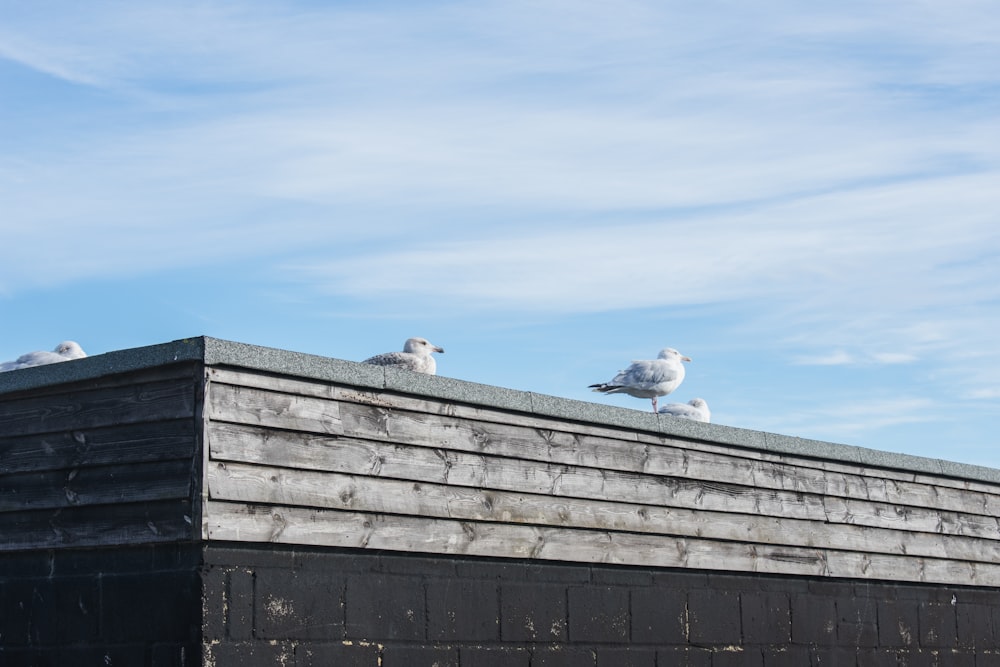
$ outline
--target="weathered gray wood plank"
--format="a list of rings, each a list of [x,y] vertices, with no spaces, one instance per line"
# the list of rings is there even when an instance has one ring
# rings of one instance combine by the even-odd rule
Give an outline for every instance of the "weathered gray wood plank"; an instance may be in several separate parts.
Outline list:
[[[666,445],[620,441],[549,430],[525,429],[516,425],[473,422],[449,417],[344,404],[340,410],[345,434],[363,438],[410,444],[435,443],[445,448],[606,470],[628,471],[698,480],[708,483],[733,484],[762,489],[818,495],[828,498],[863,499],[909,506],[1000,516],[1000,495],[865,476],[836,473],[803,465],[758,461],[737,455],[709,453]]]
[[[738,541],[772,546],[827,547],[834,544],[840,550],[953,559],[1000,564],[1000,542],[952,536],[944,540],[940,534],[877,529],[851,524],[831,524],[791,519],[607,501],[597,501],[420,482],[222,462],[211,463],[207,473],[211,499],[246,503],[307,507],[488,522],[533,524],[539,526],[568,527]]]
[[[285,419],[282,427],[317,433],[342,433],[362,438],[420,445],[432,443],[445,448],[603,469],[642,472],[794,492],[844,498],[858,498],[894,504],[1000,516],[1000,495],[879,476],[831,471],[811,460],[788,461],[748,459],[743,451],[704,451],[691,447],[678,447],[675,440],[665,445],[563,431],[568,425],[531,417],[529,421],[546,424],[552,428],[529,428],[520,424],[521,417],[507,414],[508,423],[474,421],[438,413],[454,412],[457,408],[423,413],[385,407],[368,403],[341,403],[337,416],[338,424],[334,426],[324,420],[307,417],[290,424]],[[273,381],[286,390],[315,391],[301,397],[305,401],[314,400],[319,404],[329,403],[331,395],[359,395],[325,385],[316,387],[294,380],[227,373],[220,376],[230,381],[244,380],[262,387]],[[235,423],[242,420],[221,410],[212,415]],[[323,412],[316,406],[299,410],[313,416]],[[277,427],[265,416],[251,423]],[[390,400],[380,394],[374,397],[383,402]],[[258,400],[266,402],[266,397],[257,394]],[[476,408],[477,416],[485,411]]]
[[[393,478],[406,480],[603,501],[619,501],[666,507],[816,521],[819,525],[843,523],[898,530],[948,534],[989,539],[1000,538],[1000,523],[996,517],[900,506],[854,499],[760,489],[749,486],[547,463],[437,448],[432,448],[250,428],[227,424],[214,424],[208,435],[211,459]]]
[[[206,390],[208,419],[321,433],[342,433],[340,414],[340,403],[295,395],[218,383],[212,383]]]
[[[973,491],[996,495],[1000,494],[1000,486],[966,479],[955,479],[909,471],[879,468],[818,458],[813,459],[787,455],[751,448],[741,448],[702,440],[674,438],[654,433],[637,432],[616,428],[568,422],[525,414],[515,414],[505,411],[384,391],[361,390],[298,378],[284,377],[254,372],[212,368],[208,372],[209,379],[220,382],[365,405],[383,409],[391,409],[456,417],[469,421],[510,425],[568,434],[573,438],[592,436],[601,439],[662,445],[704,453],[738,457],[764,462],[816,469],[820,483],[828,473],[841,473],[890,481],[915,482],[919,484]]]
[[[478,522],[291,507],[277,507],[210,501],[206,508],[206,532],[208,539],[283,543],[430,553],[494,556],[501,552],[514,557],[592,563],[609,563],[782,574],[928,582],[961,585],[1000,586],[1000,565],[796,547],[767,547],[754,544],[630,533]]]

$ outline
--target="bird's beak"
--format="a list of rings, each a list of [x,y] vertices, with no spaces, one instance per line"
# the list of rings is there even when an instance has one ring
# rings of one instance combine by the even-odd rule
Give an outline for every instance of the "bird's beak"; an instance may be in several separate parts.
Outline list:
[[[682,356],[681,359],[682,361],[691,362],[692,360],[692,359],[686,356]]]
[[[434,351],[435,351],[439,353],[444,353],[445,351],[442,347],[436,346],[434,347]]]

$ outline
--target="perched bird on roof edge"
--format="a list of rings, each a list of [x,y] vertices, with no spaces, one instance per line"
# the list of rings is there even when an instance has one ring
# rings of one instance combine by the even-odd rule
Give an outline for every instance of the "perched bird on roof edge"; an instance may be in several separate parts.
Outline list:
[[[675,403],[670,403],[663,406],[658,409],[658,413],[670,416],[702,422],[709,423],[711,414],[706,401],[701,398],[696,398],[691,400],[687,404]]]
[[[624,393],[634,397],[651,399],[653,411],[657,412],[657,398],[668,394],[675,390],[684,379],[685,371],[682,362],[691,362],[690,358],[682,355],[674,348],[663,348],[655,360],[645,360],[633,361],[629,367],[621,371],[610,381],[589,386],[594,391],[602,393]]]
[[[37,351],[24,354],[13,361],[0,363],[0,372],[56,363],[86,357],[87,355],[76,341],[62,341],[52,352],[46,351]]]
[[[433,352],[444,353],[444,349],[431,343],[426,338],[410,338],[406,341],[402,352],[391,352],[377,355],[364,360],[361,363],[383,366],[388,366],[432,375],[436,374],[436,362],[432,355]]]

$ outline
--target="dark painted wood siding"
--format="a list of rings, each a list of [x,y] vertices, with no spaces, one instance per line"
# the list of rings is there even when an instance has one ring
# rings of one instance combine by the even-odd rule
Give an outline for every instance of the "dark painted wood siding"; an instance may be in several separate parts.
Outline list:
[[[188,363],[4,395],[0,404],[0,550],[6,550],[188,540],[194,538],[201,470],[199,448],[200,426],[196,418],[201,382],[200,364]]]

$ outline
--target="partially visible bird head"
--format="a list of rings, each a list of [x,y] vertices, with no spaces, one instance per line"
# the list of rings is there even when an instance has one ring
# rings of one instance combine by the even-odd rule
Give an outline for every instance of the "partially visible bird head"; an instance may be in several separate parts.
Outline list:
[[[429,354],[434,352],[445,353],[444,349],[431,343],[425,338],[415,337],[417,338],[411,338],[406,341],[404,347],[404,352],[422,354],[424,353]]]
[[[79,344],[74,341],[62,341],[54,350],[54,352],[62,356],[72,359],[81,358],[86,356]]]
[[[665,348],[659,352],[658,358],[663,359],[675,359],[681,361],[692,362],[691,358],[683,355],[673,348]]]

